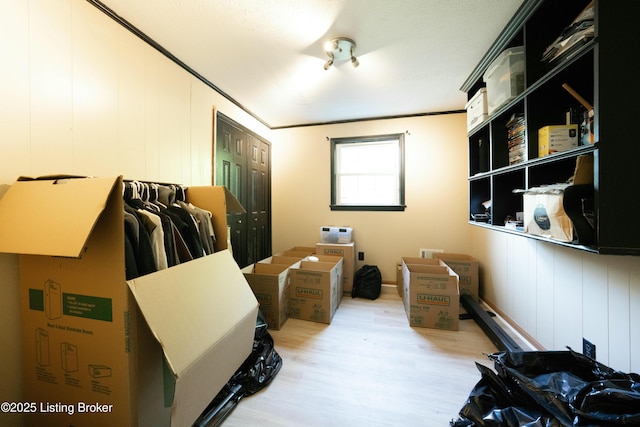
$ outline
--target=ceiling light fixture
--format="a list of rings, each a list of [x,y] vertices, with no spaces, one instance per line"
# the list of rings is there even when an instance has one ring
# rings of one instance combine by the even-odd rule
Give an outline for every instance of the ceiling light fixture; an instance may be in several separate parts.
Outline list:
[[[344,37],[336,37],[325,43],[324,49],[329,58],[329,59],[324,65],[324,69],[327,70],[333,65],[334,61],[339,61],[350,60],[354,68],[359,66],[359,60],[353,55],[356,48],[356,43],[352,39]]]

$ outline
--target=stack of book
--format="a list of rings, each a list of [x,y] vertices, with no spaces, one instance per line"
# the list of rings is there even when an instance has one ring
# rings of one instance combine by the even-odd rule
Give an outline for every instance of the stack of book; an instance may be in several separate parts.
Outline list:
[[[508,151],[509,165],[517,164],[526,160],[525,126],[525,121],[524,114],[514,114],[507,123],[508,143]]]

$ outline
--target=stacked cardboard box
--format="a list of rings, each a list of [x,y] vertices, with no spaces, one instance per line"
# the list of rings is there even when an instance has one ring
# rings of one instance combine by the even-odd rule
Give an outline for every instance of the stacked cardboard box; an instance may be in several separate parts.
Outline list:
[[[250,288],[229,252],[219,245],[214,254],[125,282],[123,185],[121,177],[98,178],[19,180],[0,199],[0,251],[20,254],[20,306],[22,318],[25,402],[66,402],[73,411],[36,412],[25,417],[27,425],[84,426],[190,425],[201,413],[251,352],[258,306]],[[212,212],[219,244],[226,245],[227,193],[223,187],[199,187],[189,193],[187,201]]]
[[[328,255],[342,257],[343,259],[343,292],[351,294],[355,272],[355,259],[356,257],[355,242],[343,244],[316,243],[315,253],[319,255]]]
[[[458,330],[459,322],[459,290],[458,286],[459,280],[458,275],[442,261],[437,259],[403,258],[402,262],[404,291],[403,289],[403,302],[410,326],[454,330]]]

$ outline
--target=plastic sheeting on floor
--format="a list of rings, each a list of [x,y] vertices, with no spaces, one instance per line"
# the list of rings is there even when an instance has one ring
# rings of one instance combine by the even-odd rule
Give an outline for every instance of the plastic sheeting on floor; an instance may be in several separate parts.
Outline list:
[[[566,351],[512,352],[495,353],[488,356],[494,362],[495,372],[480,363],[476,365],[481,374],[481,379],[472,390],[466,403],[460,411],[458,420],[451,420],[450,427],[492,427],[497,426],[516,427],[595,426],[640,425],[640,375],[616,371],[596,361],[570,349]]]

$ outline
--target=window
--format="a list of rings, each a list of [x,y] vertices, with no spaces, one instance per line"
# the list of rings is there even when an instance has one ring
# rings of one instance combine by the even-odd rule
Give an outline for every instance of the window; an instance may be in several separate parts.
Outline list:
[[[331,139],[331,173],[332,177],[331,200],[331,210],[341,210],[404,211],[404,134],[395,134],[391,135]]]

